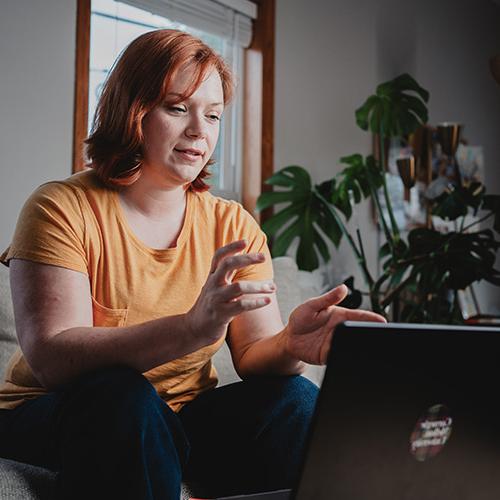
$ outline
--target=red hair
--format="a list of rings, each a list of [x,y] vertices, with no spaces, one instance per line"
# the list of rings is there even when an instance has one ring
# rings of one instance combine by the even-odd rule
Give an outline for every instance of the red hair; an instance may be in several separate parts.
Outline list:
[[[130,43],[115,64],[105,83],[95,114],[91,135],[85,140],[88,165],[94,168],[100,179],[110,187],[129,186],[141,176],[142,148],[144,141],[142,122],[146,114],[165,101],[171,81],[179,71],[188,68],[192,73],[192,79],[177,102],[187,99],[194,93],[210,70],[214,69],[219,73],[222,83],[225,105],[231,100],[233,93],[233,77],[224,60],[202,41],[191,35],[177,30],[164,29],[145,33]],[[197,191],[205,191],[210,187],[202,180],[209,176],[208,167],[214,160],[209,160],[197,177],[191,184],[190,189]]]

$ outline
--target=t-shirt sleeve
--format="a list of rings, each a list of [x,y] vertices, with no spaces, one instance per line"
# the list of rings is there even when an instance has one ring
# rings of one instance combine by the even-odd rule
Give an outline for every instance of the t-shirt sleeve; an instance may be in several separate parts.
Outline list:
[[[233,239],[246,239],[247,245],[245,252],[250,253],[263,253],[265,256],[265,262],[243,268],[236,272],[234,280],[266,280],[273,279],[273,271],[271,257],[267,242],[267,237],[253,217],[245,210],[240,205],[236,212],[238,235]]]
[[[87,260],[84,243],[85,239],[85,226],[79,199],[75,189],[70,186],[57,182],[52,182],[40,186],[26,201],[20,213],[11,245],[0,257],[1,262],[8,265],[10,260],[16,258],[63,267],[88,274]]]

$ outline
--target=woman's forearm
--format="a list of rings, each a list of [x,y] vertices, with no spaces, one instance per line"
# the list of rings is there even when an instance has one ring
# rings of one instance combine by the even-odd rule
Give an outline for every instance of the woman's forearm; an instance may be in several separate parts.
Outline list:
[[[241,357],[237,367],[237,371],[241,378],[243,378],[254,375],[267,374],[288,375],[299,374],[303,372],[305,368],[305,364],[298,359],[291,356],[286,349],[286,326],[285,329],[273,336],[264,338],[252,344]]]
[[[186,314],[162,318],[127,327],[78,327],[70,328],[54,335],[47,339],[38,341],[36,361],[30,359],[35,376],[46,388],[51,389],[64,384],[82,374],[105,366],[122,365],[134,368],[141,372],[145,372],[155,367],[200,349],[211,344],[213,340],[190,330]]]

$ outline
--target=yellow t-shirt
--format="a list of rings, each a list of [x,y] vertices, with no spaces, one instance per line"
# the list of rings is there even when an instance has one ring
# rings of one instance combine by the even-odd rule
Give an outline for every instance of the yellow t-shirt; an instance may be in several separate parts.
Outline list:
[[[118,193],[102,184],[92,169],[74,175],[63,181],[49,182],[39,187],[26,202],[20,214],[12,243],[0,258],[1,262],[8,265],[9,259],[16,258],[59,266],[84,273],[89,276],[92,299],[94,326],[127,326],[170,315],[186,313],[195,302],[209,273],[212,257],[217,248],[243,238],[249,242],[245,251],[266,253],[266,262],[236,272],[235,280],[260,280],[272,278],[272,267],[265,235],[251,216],[236,202],[222,199],[207,193],[187,192],[187,203],[184,223],[175,247],[164,249],[150,249],[136,237],[129,226],[119,204]],[[210,360],[223,343],[222,338],[214,344],[150,370],[144,374],[160,395],[175,412],[200,393],[217,385],[217,376]],[[6,373],[6,380],[0,387],[0,408],[13,408],[27,399],[35,397],[46,392],[34,376],[19,348],[10,360]]]

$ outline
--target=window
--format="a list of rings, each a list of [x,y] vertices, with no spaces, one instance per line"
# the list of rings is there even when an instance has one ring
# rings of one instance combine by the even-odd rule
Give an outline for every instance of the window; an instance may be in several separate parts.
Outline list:
[[[155,2],[156,8],[142,8],[147,2],[131,2],[125,3],[112,0],[92,0],[89,75],[89,106],[88,127],[90,131],[98,99],[105,80],[121,51],[134,39],[143,33],[156,29],[167,28],[181,29],[198,37],[223,56],[235,74],[237,81],[243,81],[243,47],[250,42],[249,19],[238,14],[232,16],[233,23],[218,24],[210,17],[201,24],[213,29],[205,31],[184,23],[186,19],[198,21],[192,12],[182,11],[164,3],[160,16],[157,11],[160,2]],[[212,176],[209,182],[213,185],[212,193],[241,201],[242,143],[242,91],[238,85],[233,103],[226,109],[221,124],[221,132],[214,156],[216,162],[211,168]],[[227,16],[228,9],[218,4],[217,8],[220,20]],[[197,3],[204,0],[193,0],[187,10],[196,10],[195,6],[206,6],[206,0],[201,4]],[[139,8],[128,3],[141,3]],[[204,16],[208,16],[205,8]],[[165,13],[171,17],[163,17]]]

